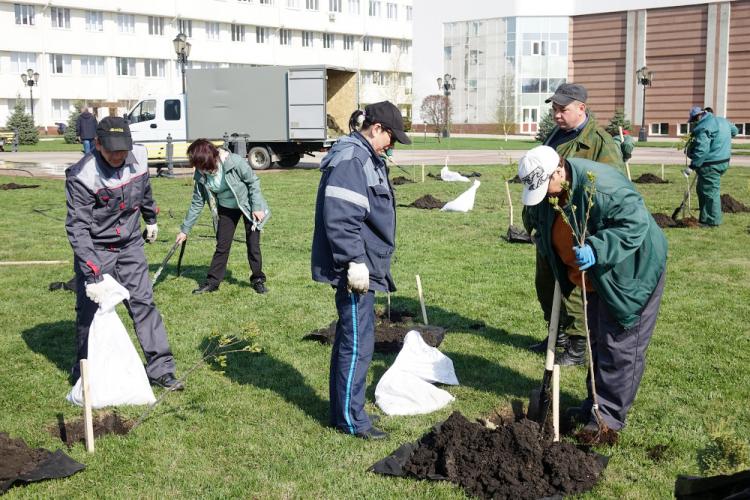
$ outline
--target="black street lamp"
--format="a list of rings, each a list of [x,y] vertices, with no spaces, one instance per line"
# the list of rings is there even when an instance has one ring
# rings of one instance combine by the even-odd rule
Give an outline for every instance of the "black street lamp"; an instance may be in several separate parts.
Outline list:
[[[651,86],[655,73],[647,68],[647,66],[644,66],[636,71],[637,82],[643,86],[642,103],[642,122],[639,132],[638,141],[647,141],[647,129],[645,124],[646,106],[646,88]]]
[[[35,72],[31,69],[27,69],[26,72],[21,74],[20,76],[25,86],[29,86],[30,96],[30,108],[31,112],[32,122],[34,122],[33,89],[34,86],[38,84],[40,76],[39,72]]]
[[[177,55],[178,61],[181,65],[182,85],[182,93],[185,94],[185,89],[186,83],[185,76],[186,64],[190,54],[191,44],[187,41],[187,37],[184,33],[180,32],[173,41],[174,48]]]
[[[449,137],[450,135],[448,127],[450,121],[450,117],[447,116],[449,106],[448,106],[451,93],[452,90],[455,90],[456,86],[456,78],[451,76],[450,74],[446,73],[443,78],[439,77],[437,79],[438,88],[443,91],[445,98],[445,113],[446,127],[443,129],[442,134],[443,137]]]

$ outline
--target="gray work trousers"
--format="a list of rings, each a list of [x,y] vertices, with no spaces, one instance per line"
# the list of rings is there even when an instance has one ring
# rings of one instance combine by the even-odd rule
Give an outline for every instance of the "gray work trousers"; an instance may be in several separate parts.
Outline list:
[[[148,272],[148,267],[142,240],[128,246],[113,250],[96,249],[102,274],[109,274],[129,292],[131,298],[124,303],[133,322],[136,334],[146,359],[146,373],[152,379],[175,371],[174,359],[167,338],[167,334],[162,318],[153,301],[153,291]],[[86,296],[85,289],[86,283],[81,267],[86,265],[76,257],[74,265],[77,281],[76,322],[77,350],[77,359],[72,371],[74,378],[79,376],[79,360],[87,357],[89,328],[99,306]]]
[[[625,329],[610,314],[607,306],[596,293],[588,294],[588,314],[594,364],[595,381],[601,415],[608,427],[617,431],[625,426],[626,417],[634,401],[645,367],[645,356],[656,322],[665,283],[666,270],[660,278],[656,287],[641,313],[639,322],[631,328]],[[582,405],[585,412],[589,414],[593,403],[590,376],[587,379],[588,398]]]

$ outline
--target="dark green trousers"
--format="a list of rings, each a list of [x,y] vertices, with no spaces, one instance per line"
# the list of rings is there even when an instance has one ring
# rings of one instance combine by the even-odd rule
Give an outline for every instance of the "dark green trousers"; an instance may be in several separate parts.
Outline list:
[[[699,207],[700,212],[699,219],[700,223],[708,225],[717,226],[721,224],[722,220],[722,214],[720,196],[720,191],[721,177],[729,166],[729,162],[719,164],[699,167],[696,172],[698,176],[696,189],[698,197]]]
[[[567,297],[563,296],[560,313],[560,319],[561,331],[569,335],[576,336],[585,336],[585,332],[583,318],[583,303],[580,289],[576,287]],[[548,260],[537,251],[536,254],[536,267],[535,284],[537,297],[544,314],[545,321],[550,322],[554,293],[555,278]]]

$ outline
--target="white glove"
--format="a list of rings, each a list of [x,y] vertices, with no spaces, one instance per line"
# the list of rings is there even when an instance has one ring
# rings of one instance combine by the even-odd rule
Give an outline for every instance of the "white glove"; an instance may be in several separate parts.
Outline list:
[[[691,174],[691,169],[689,168],[685,168],[682,172],[685,177],[689,177]]]
[[[91,283],[86,285],[85,290],[87,297],[95,303],[100,304],[109,292],[109,288],[105,281],[101,281],[97,283]]]
[[[150,224],[146,226],[146,235],[145,239],[147,243],[152,243],[157,240],[158,231],[158,227],[156,223],[152,224]]]
[[[348,287],[351,291],[358,293],[366,293],[369,289],[369,271],[365,263],[360,263],[350,262],[347,275]]]

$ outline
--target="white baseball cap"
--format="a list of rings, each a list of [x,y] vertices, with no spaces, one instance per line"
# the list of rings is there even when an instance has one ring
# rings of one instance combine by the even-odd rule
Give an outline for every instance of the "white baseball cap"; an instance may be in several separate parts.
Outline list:
[[[548,146],[542,145],[529,150],[519,161],[518,176],[523,184],[524,188],[522,194],[522,204],[529,206],[533,206],[538,204],[543,200],[546,195],[550,177],[559,164],[560,158],[557,152],[552,148]]]

